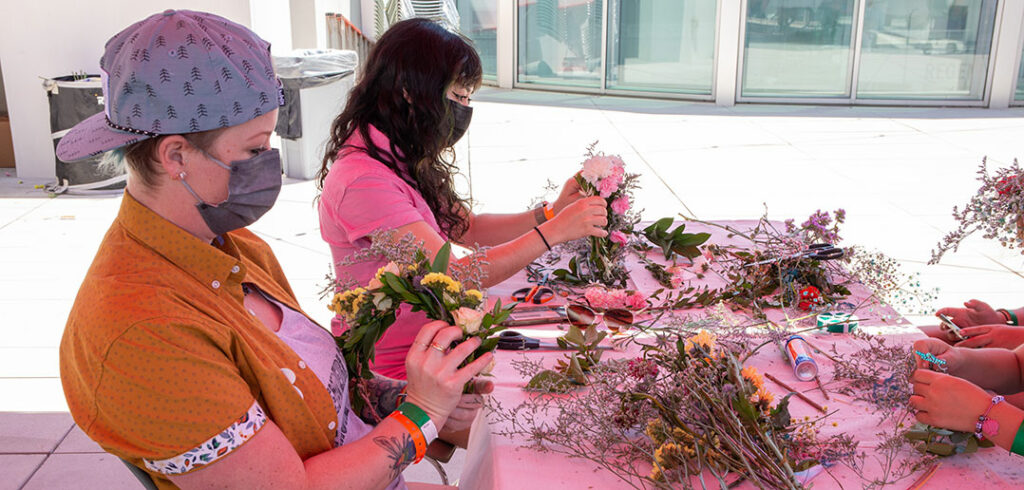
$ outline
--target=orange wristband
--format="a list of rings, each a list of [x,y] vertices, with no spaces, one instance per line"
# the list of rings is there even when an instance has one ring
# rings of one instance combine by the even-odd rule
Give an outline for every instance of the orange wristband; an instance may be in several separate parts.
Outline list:
[[[416,458],[414,463],[419,463],[425,455],[426,451],[426,441],[421,429],[410,419],[400,412],[396,411],[389,415],[389,417],[394,419],[400,423],[410,434],[414,443],[416,454]]]
[[[550,220],[555,217],[555,213],[552,204],[546,203],[543,208],[544,215],[546,220]]]

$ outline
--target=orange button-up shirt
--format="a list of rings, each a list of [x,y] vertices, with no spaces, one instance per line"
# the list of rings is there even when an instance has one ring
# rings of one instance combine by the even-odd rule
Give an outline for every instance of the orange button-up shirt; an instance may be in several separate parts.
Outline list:
[[[303,460],[334,447],[337,413],[328,392],[299,356],[243,306],[242,282],[251,283],[279,302],[301,312],[299,305],[269,245],[244,228],[228,233],[211,246],[151,211],[125,192],[120,212],[106,235],[78,293],[65,330],[60,349],[61,378],[71,414],[83,431],[109,452],[149,471],[160,488],[174,488],[165,475],[183,473],[211,464],[259,430],[266,417],[276,422]]]

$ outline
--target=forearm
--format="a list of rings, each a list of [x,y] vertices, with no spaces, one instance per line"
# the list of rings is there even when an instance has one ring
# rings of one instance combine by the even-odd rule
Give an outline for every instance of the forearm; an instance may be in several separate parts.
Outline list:
[[[958,348],[961,358],[958,369],[951,374],[969,381],[983,388],[991,390],[1001,394],[1011,394],[1023,391],[1021,370],[1022,366],[1021,357],[1024,353],[1024,348],[1019,348],[1013,351],[1002,349],[980,349]]]
[[[992,408],[989,414],[989,418],[999,422],[999,430],[995,435],[990,437],[991,441],[998,446],[1006,450],[1011,450],[1016,435],[1024,419],[1024,412],[1019,408],[1008,403],[1001,403]]]
[[[383,488],[400,475],[405,468],[415,460],[415,447],[411,437],[404,427],[394,419],[386,418],[367,435],[355,441],[306,459],[304,463],[307,484],[306,488],[312,489],[361,488]]]
[[[555,234],[548,222],[538,226],[540,233],[534,230],[532,226],[524,233],[515,238],[488,249],[486,253],[486,264],[484,268],[486,275],[481,286],[487,288],[502,282],[527,266],[534,260],[548,250],[547,246],[541,236],[543,234],[549,245],[553,246],[556,242]],[[470,261],[471,257],[466,257],[459,260],[460,264]]]
[[[513,214],[488,214],[474,215],[471,219],[469,228],[465,234],[459,238],[460,243],[467,245],[478,244],[482,246],[496,246],[512,240],[526,233],[539,224],[535,210]]]

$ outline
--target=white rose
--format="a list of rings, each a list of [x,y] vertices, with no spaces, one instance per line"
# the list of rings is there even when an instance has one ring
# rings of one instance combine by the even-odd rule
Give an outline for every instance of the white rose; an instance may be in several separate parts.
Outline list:
[[[496,365],[496,358],[492,357],[491,361],[489,363],[480,373],[482,375],[490,375]]]
[[[598,185],[599,181],[611,174],[614,166],[612,162],[608,157],[602,156],[595,156],[590,158],[583,163],[583,169],[581,175],[586,181],[595,186]]]
[[[457,310],[452,312],[456,326],[460,327],[465,334],[474,334],[479,330],[484,316],[483,312],[473,309],[465,307],[461,307]]]

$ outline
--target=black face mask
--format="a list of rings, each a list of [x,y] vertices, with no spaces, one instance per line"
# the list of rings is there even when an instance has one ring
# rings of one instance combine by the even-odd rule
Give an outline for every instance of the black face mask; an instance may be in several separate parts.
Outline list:
[[[465,106],[448,98],[448,102],[454,117],[454,123],[449,140],[446,146],[453,146],[460,140],[467,130],[471,121],[473,111],[472,107]]]

